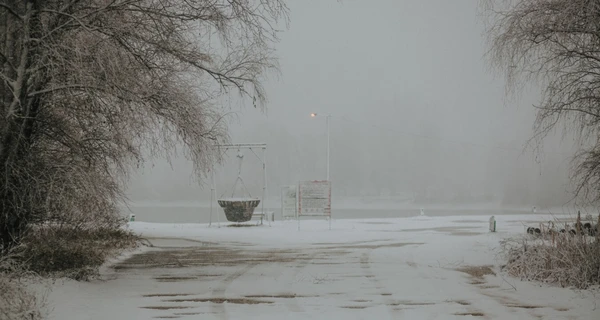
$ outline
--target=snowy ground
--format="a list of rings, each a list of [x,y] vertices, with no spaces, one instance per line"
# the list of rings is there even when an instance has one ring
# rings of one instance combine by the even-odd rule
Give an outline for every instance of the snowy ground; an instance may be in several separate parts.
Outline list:
[[[548,287],[511,278],[500,272],[499,240],[523,232],[523,222],[548,221],[545,216],[497,216],[498,233],[488,233],[488,216],[343,220],[335,220],[331,232],[325,220],[302,221],[300,232],[296,221],[279,221],[271,225],[237,228],[230,227],[212,228],[198,224],[160,224],[136,222],[130,224],[131,228],[149,239],[154,247],[145,247],[133,255],[125,256],[102,272],[102,279],[90,282],[61,281],[56,283],[48,299],[49,306],[53,308],[50,319],[151,319],[155,318],[204,319],[466,319],[472,317],[479,319],[600,319],[600,308],[596,309],[597,298],[590,292]]]

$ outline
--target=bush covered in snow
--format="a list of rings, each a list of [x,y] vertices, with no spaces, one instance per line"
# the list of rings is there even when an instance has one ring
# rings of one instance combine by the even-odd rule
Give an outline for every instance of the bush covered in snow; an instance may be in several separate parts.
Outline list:
[[[0,273],[0,319],[7,320],[14,320],[29,319],[33,320],[42,319],[39,302],[38,298],[33,293],[29,292],[23,284],[12,276],[4,273]]]
[[[40,311],[43,303],[43,299],[28,289],[24,282],[27,278],[31,278],[31,274],[24,272],[14,260],[12,255],[5,255],[0,258],[0,319],[5,320],[19,320],[24,319],[35,320],[44,318]]]
[[[118,250],[136,246],[138,238],[129,231],[121,229],[105,228],[88,228],[65,226],[54,226],[46,225],[37,227],[36,230],[23,239],[21,246],[17,250],[19,258],[28,270],[44,275],[68,277],[77,280],[86,280],[97,274],[99,268],[109,256]]]
[[[121,229],[101,227],[92,228],[79,226],[43,224],[33,227],[26,237],[22,238],[20,244],[9,250],[0,251],[0,319],[5,320],[22,319],[35,320],[44,318],[41,312],[44,302],[43,295],[36,291],[31,290],[29,284],[39,284],[44,282],[39,276],[66,277],[78,280],[87,280],[98,274],[98,270],[108,257],[122,249],[133,247],[138,243],[138,237],[129,231]]]
[[[600,285],[600,235],[597,231],[594,235],[583,227],[579,217],[573,228],[567,226],[559,228],[554,228],[552,223],[550,227],[542,226],[540,234],[536,232],[533,236],[529,235],[522,239],[506,241],[505,245],[508,261],[505,270],[511,275],[522,279],[539,281],[547,283],[557,284],[563,287],[574,287],[580,289],[585,289]]]

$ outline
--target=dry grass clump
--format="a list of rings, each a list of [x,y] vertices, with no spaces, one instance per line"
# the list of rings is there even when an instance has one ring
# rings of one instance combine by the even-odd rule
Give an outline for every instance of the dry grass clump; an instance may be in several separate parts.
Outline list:
[[[512,240],[505,242],[505,247],[508,258],[508,263],[504,269],[511,275],[526,280],[532,280],[555,284],[565,287],[574,287],[580,289],[586,289],[590,287],[600,285],[600,234],[596,233],[595,236],[588,236],[583,230],[580,217],[578,217],[575,230],[580,232],[557,232],[553,228],[548,229],[542,228],[541,234],[532,239],[526,237],[520,240]]]
[[[456,269],[455,270],[466,273],[470,275],[475,278],[483,279],[485,275],[496,275],[496,273],[492,270],[491,266],[467,266]]]
[[[28,319],[35,320],[43,318],[40,309],[40,303],[36,295],[28,291],[25,286],[17,279],[4,273],[0,273],[0,319],[7,320],[15,320]]]
[[[43,298],[28,290],[24,281],[32,275],[24,272],[12,257],[14,256],[5,255],[0,258],[0,319],[7,320],[19,320],[23,319],[36,320],[44,318],[40,311],[44,302]]]
[[[45,276],[53,276],[66,277],[78,280],[87,280],[96,275],[100,266],[113,254],[119,250],[135,246],[139,238],[127,230],[112,228],[94,228],[74,227],[62,225],[58,226],[45,225],[38,227],[24,238],[21,244],[16,250],[20,262],[29,270]]]
[[[76,227],[65,224],[45,224],[33,227],[20,242],[9,250],[0,251],[0,319],[4,320],[23,319],[34,320],[43,319],[44,295],[37,291],[32,290],[32,284],[43,285],[43,281],[39,276],[67,277],[79,280],[86,280],[98,273],[98,269],[106,260],[109,256],[118,250],[134,246],[138,243],[138,237],[127,231],[118,228],[100,227],[94,228],[81,226]]]

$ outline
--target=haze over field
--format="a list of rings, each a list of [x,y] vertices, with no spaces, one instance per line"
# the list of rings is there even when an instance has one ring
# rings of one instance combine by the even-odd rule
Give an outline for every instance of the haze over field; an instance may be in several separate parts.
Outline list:
[[[222,108],[238,115],[229,117],[232,142],[264,142],[268,144],[267,159],[269,194],[277,196],[281,185],[295,184],[298,180],[325,179],[326,141],[325,118],[310,118],[310,112],[331,113],[331,176],[334,198],[394,197],[421,203],[472,203],[488,202],[510,205],[561,206],[571,199],[568,182],[569,157],[574,143],[568,137],[563,141],[560,132],[546,140],[543,153],[537,154],[524,145],[532,136],[532,127],[538,90],[526,90],[515,100],[505,99],[504,80],[493,75],[485,58],[484,24],[476,1],[378,1],[376,5],[366,1],[314,1],[290,2],[291,22],[277,47],[281,70],[264,83],[270,101],[264,111],[229,101]],[[192,164],[179,157],[172,162],[173,169],[165,161],[142,169],[133,177],[129,193],[133,201],[196,201],[209,198],[209,190],[200,188],[192,178]],[[252,193],[260,193],[261,175],[260,165],[249,151],[245,153],[243,176]],[[232,188],[235,176],[234,151],[225,167],[229,175],[220,174],[217,180],[219,195]]]
[[[327,0],[72,0],[0,0],[0,235],[0,320],[211,319],[466,319],[600,319],[597,294],[600,287],[600,85],[600,5],[600,1],[552,0]]]

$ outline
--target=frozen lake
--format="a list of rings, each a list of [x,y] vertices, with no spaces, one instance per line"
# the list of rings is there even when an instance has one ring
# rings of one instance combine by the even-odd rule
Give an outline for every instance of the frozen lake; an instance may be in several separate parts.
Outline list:
[[[210,207],[206,204],[166,204],[135,204],[130,206],[129,210],[124,210],[124,215],[131,213],[136,214],[136,221],[160,223],[210,223]],[[357,208],[351,208],[347,206],[337,208],[334,206],[332,210],[333,219],[398,218],[410,217],[419,215],[421,209],[417,208],[398,208],[388,207],[389,208],[362,206]],[[438,206],[431,208],[425,206],[424,209],[427,216],[463,216],[484,215],[531,214],[531,210],[512,208],[481,208],[453,207],[445,208]],[[221,208],[216,205],[213,208],[213,223],[218,219],[222,222],[226,221],[224,214]],[[265,211],[274,211],[275,215],[275,220],[282,220],[281,210],[278,206],[270,209],[265,208]],[[256,210],[261,210],[260,205]]]

